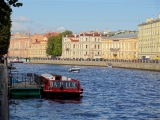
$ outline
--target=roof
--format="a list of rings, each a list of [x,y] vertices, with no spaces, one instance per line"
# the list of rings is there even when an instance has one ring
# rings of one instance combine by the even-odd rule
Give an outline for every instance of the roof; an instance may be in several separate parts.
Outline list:
[[[44,36],[43,34],[35,34],[31,36],[30,35],[30,39],[37,41],[39,41],[43,40]],[[34,42],[34,41],[33,40],[33,42]]]
[[[58,36],[60,34],[56,32],[49,32],[44,35],[48,38],[50,38],[52,36]]]
[[[70,37],[71,42],[79,42],[79,40],[75,40],[71,38]]]
[[[138,38],[137,33],[126,33],[124,34],[118,34],[114,36],[109,37],[106,39],[110,39],[123,38]]]
[[[141,26],[154,23],[159,22],[160,22],[160,18],[156,18],[158,19],[151,20],[150,22],[142,22],[142,24],[137,25],[140,26]]]
[[[36,41],[38,42],[31,43],[34,44],[40,44],[41,41]]]

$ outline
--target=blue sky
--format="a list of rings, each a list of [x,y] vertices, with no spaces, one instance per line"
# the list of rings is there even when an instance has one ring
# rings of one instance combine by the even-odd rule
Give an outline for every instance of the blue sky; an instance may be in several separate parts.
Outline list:
[[[110,31],[125,30],[138,30],[138,24],[145,22],[146,18],[157,18],[160,13],[160,0],[17,0],[23,3],[23,7],[16,8],[12,7],[13,12],[11,17],[12,21],[12,27],[11,32],[24,32],[29,30],[32,33],[44,33],[47,31],[60,31],[69,30],[74,33],[85,32],[93,30],[97,30],[102,31],[108,28]]]

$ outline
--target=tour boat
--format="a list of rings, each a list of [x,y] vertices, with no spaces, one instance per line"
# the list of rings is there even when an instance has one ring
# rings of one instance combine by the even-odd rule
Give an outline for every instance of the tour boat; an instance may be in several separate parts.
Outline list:
[[[71,69],[70,67],[69,72],[80,72],[80,68],[76,67],[72,68]]]
[[[53,97],[51,98],[58,97],[82,97],[80,96],[83,92],[83,89],[81,88],[80,83],[78,80],[71,78],[69,78],[65,76],[57,75],[52,75],[47,73],[45,74],[41,74],[42,78],[42,97]]]
[[[112,64],[110,63],[108,63],[107,66],[108,68],[112,68]]]

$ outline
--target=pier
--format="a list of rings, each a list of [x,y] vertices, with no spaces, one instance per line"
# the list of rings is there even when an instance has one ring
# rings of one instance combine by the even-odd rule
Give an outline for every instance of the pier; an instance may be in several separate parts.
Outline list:
[[[41,96],[41,84],[39,75],[32,73],[20,73],[17,71],[13,71],[9,73],[9,84],[10,88],[9,93],[10,99],[15,99],[32,98],[40,98]]]

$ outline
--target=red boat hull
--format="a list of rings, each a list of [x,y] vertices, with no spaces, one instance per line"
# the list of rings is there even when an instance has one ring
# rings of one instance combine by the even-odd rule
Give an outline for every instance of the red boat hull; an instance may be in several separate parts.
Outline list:
[[[82,92],[76,92],[78,93],[72,92],[55,92],[51,91],[51,92],[46,91],[42,91],[42,97],[45,98],[76,98],[83,97],[81,96]]]
[[[52,76],[48,74],[43,74],[43,80],[42,93],[42,97],[49,98],[54,98],[58,97],[63,98],[67,98],[71,97],[73,98],[80,97],[80,96],[83,92],[83,90],[80,85],[80,82],[77,80],[69,78],[71,79],[66,78],[68,77],[60,76]]]

